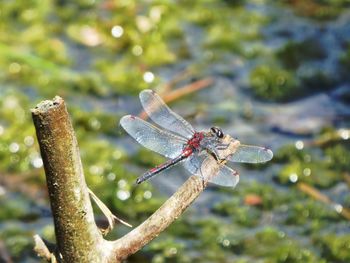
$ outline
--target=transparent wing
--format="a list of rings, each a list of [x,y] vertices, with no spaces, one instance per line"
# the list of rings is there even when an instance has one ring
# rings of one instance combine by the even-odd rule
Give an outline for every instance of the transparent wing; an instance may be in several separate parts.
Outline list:
[[[212,175],[212,178],[208,181],[210,182],[218,185],[230,187],[235,187],[239,181],[239,175],[236,171],[225,165],[223,165],[220,169],[216,175]],[[205,165],[202,163],[204,163],[206,158],[210,158],[208,155],[204,154],[205,155],[200,155],[194,154],[189,157],[184,163],[184,167],[192,174],[203,177],[204,172],[203,170]]]
[[[186,169],[192,174],[197,175],[201,175],[200,168],[201,168],[204,161],[204,156],[200,156],[196,154],[192,154],[194,155],[189,156],[183,164]]]
[[[239,176],[238,172],[225,165],[219,170],[219,171],[217,175],[213,177],[210,181],[212,183],[223,186],[232,187],[234,188],[238,183],[239,181]]]
[[[262,147],[255,146],[249,145],[243,145],[241,144],[238,148],[236,152],[232,153],[234,154],[227,159],[232,162],[251,163],[259,163],[266,162],[272,159],[273,155],[273,153],[270,149]]]
[[[140,94],[140,100],[142,105],[144,109],[148,115],[155,123],[164,128],[178,134],[183,136],[189,140],[195,132],[192,126],[185,120],[180,116],[171,110],[164,102],[154,91],[150,90],[143,90]]]
[[[169,158],[174,158],[180,155],[183,149],[183,145],[187,143],[186,139],[179,136],[158,128],[151,124],[135,116],[129,115],[125,115],[120,121],[121,126],[125,129],[127,133],[135,139],[139,143],[145,147]]]

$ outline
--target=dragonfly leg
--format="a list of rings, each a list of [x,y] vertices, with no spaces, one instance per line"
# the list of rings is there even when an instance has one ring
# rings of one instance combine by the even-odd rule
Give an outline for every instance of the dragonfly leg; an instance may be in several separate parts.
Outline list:
[[[219,150],[226,150],[228,148],[230,144],[219,144],[215,147]]]
[[[216,146],[218,145],[209,145],[207,148],[207,149],[212,156],[213,154],[213,156],[217,161],[224,160],[221,158],[220,157],[219,151],[221,150],[223,150],[218,147]]]
[[[205,180],[204,176],[202,172],[202,167],[199,168],[200,173],[200,177],[202,181],[202,185],[204,189],[205,186]]]

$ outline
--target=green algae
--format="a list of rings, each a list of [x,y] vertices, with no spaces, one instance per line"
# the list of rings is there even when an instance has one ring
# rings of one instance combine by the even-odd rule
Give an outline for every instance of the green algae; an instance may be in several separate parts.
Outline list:
[[[346,262],[350,260],[350,254],[349,250],[350,246],[350,235],[348,234],[342,234],[338,235],[331,233],[333,234],[318,235],[318,236],[314,238],[315,242],[320,248],[322,252],[322,256],[324,256],[327,260],[335,262]]]
[[[311,60],[324,59],[326,55],[325,51],[319,42],[315,39],[307,39],[301,42],[287,42],[285,46],[284,46],[279,50],[276,53],[277,58],[282,62],[283,66],[289,69],[296,69],[302,64]]]
[[[336,18],[349,6],[349,2],[346,0],[326,0],[322,1],[314,0],[308,0],[304,1],[283,1],[290,6],[295,10],[297,14],[310,18],[317,20],[324,21],[331,20]]]
[[[0,237],[4,241],[4,245],[8,250],[9,254],[11,255],[13,260],[15,260],[19,262],[21,260],[25,260],[26,257],[28,257],[28,254],[33,254],[35,253],[31,252],[33,247],[32,240],[32,232],[28,230],[24,230],[20,229],[17,225],[13,224],[12,224],[1,230]]]
[[[190,64],[192,81],[219,72],[220,76],[235,80],[242,74],[232,68],[233,62],[249,68],[247,72],[249,85],[257,99],[282,102],[299,98],[316,91],[328,91],[348,77],[349,59],[348,48],[344,49],[339,58],[342,73],[340,77],[313,67],[307,72],[295,73],[306,63],[323,62],[327,52],[316,39],[289,40],[273,51],[263,43],[267,38],[263,28],[277,22],[267,14],[259,11],[278,4],[272,2],[254,1],[248,4],[244,1],[220,1],[138,2],[130,0],[121,3],[82,0],[77,2],[61,1],[57,4],[47,0],[27,2],[7,1],[1,3],[0,16],[0,82],[0,125],[3,129],[0,136],[0,171],[19,176],[28,171],[34,171],[31,181],[44,187],[44,175],[29,111],[38,102],[58,94],[65,98],[78,138],[86,179],[90,188],[118,215],[136,225],[153,213],[165,199],[148,183],[135,187],[134,181],[144,170],[163,162],[164,158],[143,149],[131,155],[116,142],[122,135],[116,126],[121,113],[85,108],[76,99],[121,99],[121,94],[136,95],[142,89],[155,87],[168,81],[169,77],[158,74],[162,69],[176,71]],[[207,188],[209,193],[220,192],[224,200],[208,200],[206,209],[199,209],[197,217],[188,213],[142,251],[130,258],[130,262],[323,262],[329,261],[344,262],[349,261],[348,234],[334,233],[333,229],[347,223],[332,207],[321,203],[298,191],[291,179],[291,174],[296,174],[298,181],[311,185],[320,190],[331,191],[343,182],[343,174],[349,171],[349,147],[344,139],[298,151],[293,144],[284,146],[276,152],[273,162],[276,169],[271,171],[269,163],[264,166],[248,166],[246,177],[264,167],[264,176],[274,178],[274,182],[257,177],[249,181],[243,177],[236,189]],[[1,236],[15,261],[31,254],[33,245],[26,226],[15,226],[12,230],[1,228]],[[345,1],[306,1],[317,5],[312,10],[296,5],[296,1],[287,1],[287,5],[303,16],[313,19],[335,19],[347,5]],[[0,217],[5,222],[33,220],[39,215],[27,212],[31,207],[21,199],[8,202],[2,199],[4,209]],[[244,198],[252,193],[262,199],[258,205],[248,205]],[[44,237],[54,241],[52,227],[46,224],[43,230]],[[113,26],[122,26],[124,34],[118,38],[111,35]],[[215,124],[224,124],[228,121],[219,113],[212,114]],[[154,74],[153,82],[145,82],[144,75],[147,71]],[[229,114],[241,107],[228,101]],[[226,64],[215,72],[209,67],[219,64]],[[113,234],[117,237],[127,230],[118,228]],[[95,43],[85,36],[86,31],[95,37]],[[339,198],[345,208],[350,199]]]
[[[306,200],[306,201],[293,204],[290,208],[289,212],[285,221],[286,224],[295,225],[301,225],[305,226],[305,234],[308,234],[308,232],[317,232],[323,227],[325,227],[328,222],[334,221],[336,222],[340,220],[338,215],[335,210],[317,201],[311,200]]]
[[[291,72],[280,68],[275,66],[259,65],[250,73],[250,82],[252,89],[253,93],[258,97],[266,100],[277,101],[284,101],[289,100],[298,96],[301,91],[299,86],[299,82]]]
[[[292,179],[293,175],[296,175],[299,182],[304,182],[319,188],[328,188],[335,185],[341,179],[341,175],[337,172],[331,169],[329,169],[328,165],[323,162],[302,163],[298,161],[294,161],[286,165],[280,172],[277,177],[280,183],[285,184],[292,183]]]

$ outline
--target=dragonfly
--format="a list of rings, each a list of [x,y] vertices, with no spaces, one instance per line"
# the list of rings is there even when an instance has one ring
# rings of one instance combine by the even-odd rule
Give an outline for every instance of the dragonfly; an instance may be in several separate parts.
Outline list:
[[[210,177],[209,182],[222,186],[235,187],[239,180],[239,173],[226,165],[227,161],[231,162],[246,163],[263,163],[272,159],[273,153],[270,149],[258,146],[241,144],[238,140],[234,139],[236,147],[233,153],[222,158],[220,152],[228,147],[228,143],[223,143],[225,136],[221,128],[213,126],[207,131],[197,131],[192,127],[190,123],[169,108],[157,93],[152,90],[147,89],[140,92],[139,97],[143,108],[154,124],[133,115],[126,115],[121,118],[120,123],[124,130],[140,144],[147,148],[168,158],[167,161],[149,170],[136,179],[136,183],[139,184],[164,171],[180,163],[192,174],[203,178],[203,165],[206,159],[210,155],[221,164],[216,174]]]

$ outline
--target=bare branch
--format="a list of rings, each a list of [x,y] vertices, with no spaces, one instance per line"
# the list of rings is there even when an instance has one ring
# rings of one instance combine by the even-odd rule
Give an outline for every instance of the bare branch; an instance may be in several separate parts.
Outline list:
[[[101,262],[104,257],[103,252],[99,247],[104,241],[95,223],[92,209],[87,188],[84,177],[78,146],[75,136],[64,101],[60,97],[56,97],[51,101],[44,101],[38,104],[36,108],[32,110],[32,115],[43,160],[51,206],[53,214],[58,251],[62,255],[62,259],[57,259],[63,262]]]
[[[54,220],[58,251],[55,258],[40,239],[36,238],[36,249],[44,258],[61,262],[120,262],[140,249],[158,235],[184,212],[187,207],[194,201],[205,188],[212,177],[216,175],[224,162],[220,163],[210,154],[201,165],[202,177],[192,176],[178,190],[174,195],[170,198],[147,220],[123,237],[115,241],[105,241],[95,223],[89,196],[89,191],[85,182],[77,143],[71,123],[63,100],[57,96],[53,101],[44,101],[32,110],[32,114],[43,159],[50,199]],[[220,150],[220,158],[225,159],[237,149],[239,142],[226,135],[224,142],[229,146],[224,150]]]
[[[56,262],[56,259],[53,253],[51,253],[46,245],[39,235],[34,235],[33,237],[35,244],[34,250],[37,254],[40,257],[48,262]]]
[[[215,81],[211,78],[209,77],[207,78],[201,79],[189,84],[177,89],[170,92],[164,96],[162,96],[164,100],[164,102],[169,102],[177,99],[180,97],[185,96],[191,93],[207,87],[211,85]]]
[[[191,177],[179,188],[177,192],[164,203],[156,212],[140,225],[123,237],[117,240],[112,242],[115,257],[119,262],[139,250],[157,236],[184,212],[184,211],[199,195],[206,187],[210,178],[214,175],[216,175],[220,168],[225,163],[219,164],[213,156],[208,156],[203,164],[203,178],[196,176]],[[229,147],[220,153],[221,157],[224,158],[233,153],[237,149],[239,142],[234,140],[230,137],[226,135],[224,143],[228,143]]]

